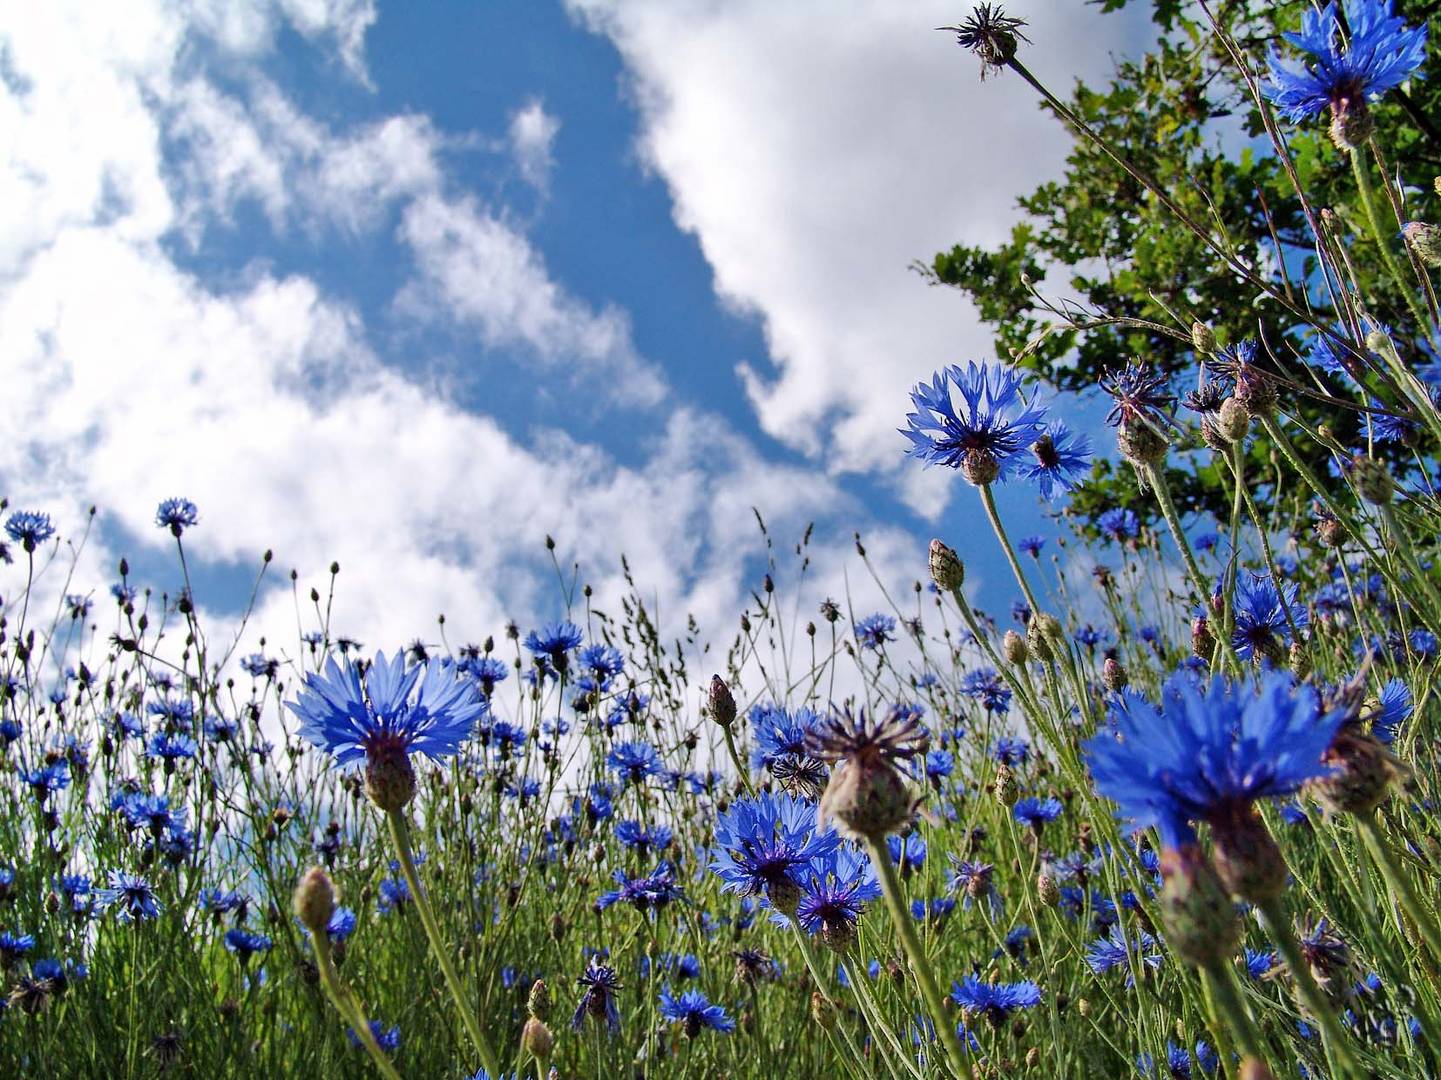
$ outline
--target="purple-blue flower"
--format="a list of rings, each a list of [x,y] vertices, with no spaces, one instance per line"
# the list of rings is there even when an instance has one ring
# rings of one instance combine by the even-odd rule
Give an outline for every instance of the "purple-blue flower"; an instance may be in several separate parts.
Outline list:
[[[930,464],[961,468],[968,481],[978,486],[1005,479],[1021,453],[1044,435],[1045,409],[1020,399],[1021,375],[999,365],[970,362],[965,369],[953,364],[936,373],[931,383],[921,382],[910,393],[916,411],[907,415],[908,427],[900,431],[911,443],[906,454]]]
[[[1343,44],[1334,0],[1321,9],[1304,11],[1300,31],[1282,35],[1294,46],[1313,55],[1313,67],[1272,54],[1269,61],[1270,77],[1261,90],[1283,116],[1296,124],[1319,115],[1329,106],[1338,113],[1379,97],[1406,81],[1424,63],[1427,38],[1426,26],[1412,28],[1392,12],[1392,0],[1346,0],[1344,8],[1350,38]]]
[[[723,1007],[713,1003],[697,988],[688,989],[677,997],[666,984],[659,995],[661,1015],[670,1021],[681,1024],[688,1038],[695,1038],[704,1027],[723,1033],[732,1033],[735,1029],[735,1023],[726,1013]]]
[[[1072,432],[1064,422],[1059,420],[1051,423],[1031,447],[1034,460],[1021,467],[1025,478],[1034,481],[1042,497],[1049,499],[1074,487],[1080,477],[1089,470],[1093,453],[1091,441],[1088,436]]]
[[[155,523],[157,527],[168,529],[178,539],[186,528],[196,525],[198,521],[198,509],[193,502],[185,498],[172,498],[162,501],[158,506],[155,517]]]
[[[1041,990],[1035,982],[1028,980],[1013,983],[983,982],[973,973],[959,982],[953,982],[951,998],[967,1014],[981,1014],[994,1027],[1000,1027],[1013,1011],[1038,1006],[1042,999]]]

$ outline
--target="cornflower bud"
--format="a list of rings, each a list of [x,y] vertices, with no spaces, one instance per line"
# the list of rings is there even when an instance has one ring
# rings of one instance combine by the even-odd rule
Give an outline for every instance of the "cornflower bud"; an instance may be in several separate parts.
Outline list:
[[[1002,651],[1006,660],[1013,665],[1023,665],[1028,661],[1030,652],[1026,640],[1016,630],[1009,630],[1004,634]]]
[[[1223,401],[1217,414],[1216,429],[1224,439],[1231,443],[1235,443],[1244,439],[1249,430],[1251,413],[1236,396],[1232,396]]]
[[[549,1018],[551,1006],[551,996],[544,980],[538,979],[533,984],[528,995],[527,1010],[530,1016],[543,1021]]]
[[[1114,693],[1119,691],[1128,685],[1129,680],[1127,670],[1115,658],[1107,656],[1102,666],[1102,682],[1107,690]]]
[[[1018,786],[1012,771],[1006,764],[1000,764],[997,769],[994,784],[994,792],[997,800],[1002,806],[1010,807],[1014,806],[1019,798]]]
[[[938,589],[945,591],[951,591],[961,588],[964,582],[964,567],[954,550],[938,539],[931,539],[929,550],[929,563],[931,575]]]
[[[547,1025],[539,1018],[532,1016],[524,1024],[521,1038],[522,1046],[537,1060],[545,1064],[549,1061],[554,1045],[553,1035]]]
[[[712,677],[709,694],[710,715],[713,722],[725,729],[729,728],[736,718],[737,706],[731,691],[724,680],[717,674]]]
[[[827,997],[817,991],[813,991],[811,995],[811,1015],[813,1020],[822,1030],[829,1031],[834,1029],[837,1017],[835,1004]]]
[[[1059,904],[1060,896],[1059,886],[1052,876],[1042,872],[1037,878],[1036,885],[1038,900],[1044,907],[1054,907]]]
[[[1191,328],[1191,338],[1194,350],[1202,354],[1212,354],[1216,352],[1218,344],[1215,334],[1210,328],[1200,321],[1194,321]]]
[[[1195,966],[1208,967],[1225,962],[1234,952],[1240,933],[1240,926],[1235,910],[1215,869],[1194,842],[1163,850],[1160,859],[1160,871],[1163,883],[1159,907],[1167,942],[1184,959]]]
[[[1402,230],[1403,235],[1423,264],[1430,267],[1441,267],[1441,228],[1425,223],[1413,221],[1407,223]]]
[[[303,926],[314,935],[319,936],[325,934],[336,907],[336,896],[333,884],[325,870],[319,866],[314,866],[301,877],[293,895],[293,911]]]

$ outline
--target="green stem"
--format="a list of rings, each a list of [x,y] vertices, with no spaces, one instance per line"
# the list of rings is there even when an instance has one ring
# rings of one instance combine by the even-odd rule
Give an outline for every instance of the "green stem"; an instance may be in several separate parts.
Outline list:
[[[443,943],[438,925],[426,893],[417,875],[410,844],[408,824],[401,810],[387,811],[387,819],[404,877],[410,890],[425,931],[430,948],[438,963],[466,1029],[485,1068],[493,1076],[499,1076],[498,1062],[480,1026],[474,1011],[467,1002],[463,987]]]
[[[966,1075],[964,1053],[958,1036],[944,1005],[944,999],[934,979],[929,962],[917,938],[902,896],[885,838],[866,837],[866,845],[872,861],[876,867],[889,913],[920,987],[933,1023],[945,1046],[953,1071],[959,1076]]]
[[[1367,1074],[1359,1066],[1346,1042],[1346,1036],[1338,1021],[1335,1009],[1322,992],[1312,976],[1280,902],[1277,896],[1257,906],[1262,925],[1282,955],[1304,1004],[1320,1029],[1325,1049],[1336,1071],[1355,1080],[1364,1080]]]
[[[1387,270],[1417,321],[1417,327],[1423,330],[1430,325],[1430,320],[1402,274],[1386,234],[1382,228],[1367,168],[1360,155],[1352,151],[1350,155],[1359,196],[1374,239],[1378,247]]]
[[[1224,964],[1219,963],[1203,968],[1202,973],[1212,1000],[1217,1007],[1243,1056],[1262,1058],[1263,1042],[1235,987],[1233,972]]]
[[[729,756],[737,771],[739,777],[745,786],[748,793],[752,798],[756,797],[756,791],[749,772],[743,765],[735,744],[733,735],[730,726],[723,727],[725,741]]]
[[[1390,841],[1381,828],[1376,815],[1373,811],[1356,817],[1363,841],[1391,891],[1424,939],[1433,957],[1441,962],[1441,931],[1433,914],[1424,907],[1392,851]]]
[[[1029,585],[1021,565],[1011,545],[996,508],[990,485],[980,485],[978,489],[985,509],[993,529],[1001,545],[1027,603],[1033,613],[1037,613],[1041,610]]]
[[[1208,581],[1198,565],[1184,532],[1161,469],[1156,463],[1148,463],[1146,467],[1146,474],[1166,522],[1176,544],[1182,554],[1185,565],[1200,598],[1203,603],[1209,598],[1210,588]]]
[[[374,1037],[368,1018],[359,1002],[340,978],[333,964],[328,936],[324,932],[311,935],[317,967],[325,991],[344,1020],[348,1023],[371,1058],[378,1071],[389,1080],[400,1080],[399,1074]]]

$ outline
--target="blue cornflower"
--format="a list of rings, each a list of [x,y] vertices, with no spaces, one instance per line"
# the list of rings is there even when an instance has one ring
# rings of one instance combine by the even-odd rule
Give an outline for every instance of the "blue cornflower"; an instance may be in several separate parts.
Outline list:
[[[397,651],[389,661],[381,651],[363,673],[348,659],[343,668],[330,658],[323,673],[309,673],[297,700],[285,704],[301,720],[301,734],[317,746],[331,753],[339,766],[366,760],[371,793],[388,810],[402,807],[413,793],[414,773],[409,773],[410,790],[385,791],[386,773],[409,771],[408,754],[419,753],[433,759],[455,754],[487,707],[471,682],[458,676],[455,666],[448,660],[432,660],[406,669],[403,652]]]
[[[171,764],[180,760],[193,759],[196,755],[196,743],[186,735],[157,733],[150,739],[147,749],[147,756]]]
[[[961,693],[980,702],[985,710],[996,713],[1003,713],[1008,709],[1011,699],[1011,692],[994,668],[984,667],[969,672],[960,680],[958,688]]]
[[[1287,582],[1277,583],[1271,576],[1252,574],[1237,581],[1234,602],[1235,629],[1232,642],[1238,656],[1244,660],[1265,658],[1279,664],[1284,657],[1283,644],[1290,644],[1292,622],[1298,631],[1305,629],[1309,621],[1307,610],[1296,603],[1297,585]],[[1287,620],[1288,609],[1292,618]]]
[[[482,693],[488,698],[493,692],[495,685],[508,677],[509,667],[505,662],[493,656],[487,655],[460,661],[458,665],[459,670],[476,681]]]
[[[803,876],[803,894],[796,909],[797,922],[810,934],[820,933],[823,941],[837,952],[843,952],[855,940],[855,927],[866,903],[879,897],[881,890],[874,868],[867,856],[849,847],[839,847],[807,864]]]
[[[262,653],[257,652],[242,659],[240,665],[243,671],[255,678],[273,678],[277,675],[279,668],[279,660],[268,658]]]
[[[1378,707],[1372,719],[1372,734],[1384,745],[1392,745],[1400,728],[1412,716],[1413,702],[1411,692],[1405,683],[1397,677],[1386,682],[1380,693]]]
[[[614,968],[599,962],[593,955],[588,961],[586,971],[577,979],[577,983],[585,988],[572,1018],[572,1029],[579,1032],[587,1015],[599,1021],[603,1021],[611,1035],[620,1031],[620,1017],[614,994],[621,988]]]
[[[980,1014],[995,1028],[1002,1026],[1013,1011],[1032,1008],[1040,1004],[1042,997],[1041,990],[1035,982],[1028,980],[1012,983],[983,983],[973,974],[965,977],[961,982],[953,982],[951,998],[967,1015]]]
[[[1022,739],[1009,737],[1002,737],[995,742],[991,753],[993,758],[1000,764],[1013,767],[1023,764],[1029,759],[1029,747],[1026,741]]]
[[[718,816],[715,827],[716,857],[709,867],[723,881],[723,891],[734,891],[743,896],[763,894],[783,913],[792,914],[799,899],[802,878],[799,872],[813,860],[831,853],[839,845],[839,837],[833,829],[818,831],[815,805],[790,795],[763,792],[755,797],[737,800],[728,811]]]
[[[1350,110],[1364,110],[1366,99],[1376,99],[1405,82],[1425,60],[1426,27],[1409,28],[1401,18],[1392,14],[1391,0],[1345,0],[1345,14],[1350,33],[1345,49],[1339,48],[1340,29],[1335,2],[1303,13],[1301,31],[1283,35],[1291,44],[1315,56],[1315,67],[1284,60],[1275,52],[1270,58],[1270,77],[1261,90],[1285,118],[1296,123],[1319,116],[1328,105],[1339,120]]]
[[[994,865],[989,863],[961,860],[951,855],[952,868],[949,872],[949,889],[963,896],[963,910],[969,910],[974,902],[984,899],[987,903],[992,916],[999,916],[1004,911],[1004,903],[993,879]]]
[[[120,796],[113,808],[119,811],[132,828],[147,828],[158,836],[161,832],[186,829],[188,812],[185,807],[172,808],[169,797],[162,794],[144,794],[136,792]]]
[[[1019,539],[1016,546],[1023,552],[1029,554],[1034,558],[1038,558],[1046,542],[1046,538],[1038,535],[1029,535]]]
[[[155,517],[155,523],[157,527],[169,529],[173,536],[180,538],[185,528],[195,526],[198,521],[198,511],[196,505],[187,498],[171,498],[163,501],[158,506]]]
[[[144,877],[113,869],[108,875],[108,886],[94,891],[97,906],[102,910],[115,907],[122,922],[153,919],[158,916],[162,908],[149,881]]]
[[[614,830],[615,838],[627,847],[634,849],[642,855],[663,850],[670,846],[673,840],[673,832],[671,828],[659,824],[648,827],[637,821],[631,820],[624,820],[616,823]]]
[[[555,672],[563,672],[567,669],[570,651],[579,648],[583,639],[583,632],[569,620],[543,625],[538,631],[530,631],[523,644],[540,662]]]
[[[43,804],[51,794],[69,786],[72,779],[67,765],[63,760],[37,769],[20,771],[20,777],[31,789],[37,801]]]
[[[382,915],[403,907],[412,900],[408,884],[403,878],[396,877],[382,879],[378,887],[377,909]]]
[[[0,969],[7,969],[33,950],[35,943],[34,935],[24,934],[16,934],[8,930],[0,932]]]
[[[578,667],[594,681],[598,689],[607,689],[611,681],[624,670],[624,657],[616,647],[601,644],[593,644],[581,650],[577,656]]]
[[[1074,487],[1079,477],[1089,469],[1093,452],[1090,438],[1083,434],[1073,433],[1063,421],[1056,421],[1049,425],[1031,448],[1035,461],[1022,467],[1025,477],[1034,481],[1043,498],[1049,499]]]
[[[663,768],[661,760],[655,747],[643,740],[615,744],[606,756],[607,767],[618,775],[625,785],[642,784],[650,777],[659,774]]]
[[[273,945],[272,939],[266,935],[250,932],[238,926],[227,931],[224,937],[225,948],[236,955],[244,967],[256,952],[267,952]]]
[[[1088,946],[1086,962],[1095,974],[1104,974],[1118,967],[1122,967],[1127,971],[1126,986],[1133,987],[1137,961],[1141,966],[1140,970],[1160,968],[1163,958],[1157,950],[1157,940],[1145,930],[1137,930],[1132,938],[1128,938],[1118,923],[1111,926],[1108,936],[1094,941]]]
[[[622,869],[615,870],[613,878],[620,888],[603,894],[596,902],[596,909],[602,911],[616,903],[626,902],[639,911],[652,913],[674,901],[684,899],[683,890],[676,881],[674,871],[669,863],[661,861],[654,872],[644,877],[632,878]]]
[[[1290,795],[1308,780],[1328,773],[1320,758],[1329,747],[1342,718],[1341,712],[1322,716],[1314,688],[1293,685],[1288,673],[1271,672],[1232,684],[1218,677],[1202,684],[1174,676],[1164,687],[1161,707],[1138,707],[1139,696],[1130,697],[1131,708],[1111,711],[1114,733],[1099,734],[1084,745],[1097,792],[1119,803],[1119,813],[1139,827],[1157,825],[1167,846],[1177,847],[1193,838],[1187,821],[1204,820],[1216,827],[1248,820],[1255,800]]]
[[[5,531],[12,541],[20,543],[27,553],[33,553],[36,548],[51,538],[55,534],[55,529],[48,514],[28,511],[18,511],[11,514],[6,522]]]
[[[1135,512],[1127,508],[1113,508],[1103,512],[1097,520],[1096,525],[1103,538],[1116,542],[1133,539],[1139,535],[1140,521]]]
[[[1044,435],[1045,410],[1034,404],[1027,405],[1020,396],[1021,375],[999,365],[970,362],[966,370],[953,364],[936,373],[931,383],[920,382],[910,393],[916,411],[907,415],[908,427],[900,431],[912,443],[906,453],[925,462],[927,466],[938,464],[959,468],[970,483],[983,486],[1005,478],[1021,452]],[[958,410],[952,392],[952,383],[963,404]]]
[[[1168,1040],[1166,1060],[1166,1076],[1173,1080],[1191,1080],[1193,1073],[1190,1051]],[[1142,1052],[1137,1059],[1138,1069],[1144,1077],[1150,1078],[1159,1077],[1154,1058],[1149,1052]]]
[[[924,867],[928,854],[928,846],[923,838],[916,831],[903,836],[894,833],[885,838],[893,862],[905,877]]]
[[[1134,429],[1138,427],[1162,428],[1175,422],[1169,417],[1174,408],[1175,396],[1168,391],[1166,374],[1139,361],[1133,361],[1120,370],[1107,371],[1099,378],[1099,385],[1115,402],[1105,418],[1109,426]]]
[[[243,920],[250,903],[249,899],[239,892],[220,889],[205,888],[201,890],[197,899],[199,907],[218,918],[223,915],[235,912],[239,913],[237,921]]]
[[[357,915],[352,909],[342,906],[336,908],[326,926],[326,934],[332,944],[337,944],[346,940],[352,935],[357,925]]]
[[[937,749],[926,752],[924,760],[924,771],[927,778],[935,786],[939,788],[942,781],[953,774],[955,766],[955,756],[949,751]]]
[[[662,989],[659,996],[661,1015],[670,1021],[682,1024],[687,1038],[695,1038],[704,1027],[729,1034],[735,1030],[735,1022],[728,1017],[723,1007],[713,1003],[697,988],[687,989],[677,998],[667,984]]]
[[[861,647],[875,651],[879,650],[888,642],[894,641],[895,619],[882,613],[877,613],[860,620],[854,624],[855,635]]]
[[[1017,801],[1013,808],[1013,816],[1018,823],[1030,826],[1038,835],[1042,830],[1044,825],[1057,819],[1063,811],[1063,806],[1059,799],[1050,797],[1046,798],[1028,797]]]
[[[1259,980],[1272,970],[1277,960],[1277,954],[1273,951],[1259,951],[1246,948],[1244,952],[1244,961],[1249,976],[1253,979]]]
[[[380,1021],[372,1019],[369,1023],[370,1032],[379,1048],[387,1054],[393,1053],[399,1048],[401,1037],[399,1025],[386,1029]],[[347,1036],[352,1046],[361,1047],[362,1041],[353,1028],[347,1028]]]

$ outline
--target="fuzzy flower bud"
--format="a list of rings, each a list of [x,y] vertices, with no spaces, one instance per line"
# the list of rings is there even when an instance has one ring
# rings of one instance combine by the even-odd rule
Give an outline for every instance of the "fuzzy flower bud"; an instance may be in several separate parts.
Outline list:
[[[413,799],[416,788],[416,773],[408,756],[402,748],[387,749],[383,752],[369,755],[365,770],[365,792],[380,810],[387,812],[400,811]]]
[[[1402,230],[1402,234],[1423,264],[1430,267],[1441,267],[1441,228],[1425,223],[1413,221],[1407,223]]]
[[[522,1045],[535,1059],[544,1063],[549,1061],[554,1045],[553,1035],[547,1025],[539,1018],[532,1016],[524,1023],[521,1039]]]
[[[1387,465],[1383,462],[1365,455],[1358,455],[1352,459],[1349,469],[1350,477],[1361,497],[1374,505],[1388,505],[1392,500],[1394,489],[1394,481]]]
[[[1014,806],[1019,798],[1018,786],[1012,771],[1007,765],[1002,764],[997,767],[994,784],[994,792],[997,800],[1002,806],[1010,807]]]
[[[551,1006],[551,996],[544,980],[538,979],[533,983],[528,996],[527,1009],[529,1015],[543,1022],[549,1018]]]
[[[1036,613],[1027,626],[1027,642],[1031,652],[1041,661],[1053,661],[1064,655],[1066,647],[1064,630],[1057,618],[1049,613]]]
[[[1113,657],[1107,657],[1103,663],[1101,676],[1104,687],[1109,691],[1114,693],[1119,691],[1128,685],[1129,679],[1126,669]]]
[[[1233,953],[1239,939],[1240,927],[1234,908],[1214,867],[1195,843],[1188,843],[1177,849],[1167,849],[1162,852],[1160,866],[1163,886],[1160,898],[1160,913],[1168,944],[1184,959],[1195,966],[1207,967],[1225,962]]]
[[[1208,619],[1203,615],[1198,615],[1193,619],[1191,629],[1192,647],[1195,655],[1204,659],[1209,659],[1215,646],[1215,638],[1210,629]]]
[[[303,926],[316,936],[325,934],[336,907],[336,896],[333,883],[323,868],[314,866],[302,876],[293,895],[293,911]]]
[[[1368,733],[1345,727],[1336,736],[1331,746],[1322,756],[1322,761],[1333,769],[1330,774],[1312,781],[1310,788],[1323,805],[1336,812],[1367,815],[1388,798],[1394,784],[1403,783],[1410,777],[1410,768]]]
[[[1215,869],[1221,881],[1233,896],[1249,903],[1260,904],[1279,896],[1284,889],[1287,876],[1287,867],[1280,850],[1265,824],[1252,808],[1240,808],[1230,819],[1212,823]]]
[[[1265,1063],[1254,1057],[1246,1057],[1241,1062],[1237,1076],[1239,1080],[1275,1080],[1274,1074],[1268,1068]]]
[[[1159,463],[1165,458],[1169,445],[1168,441],[1145,422],[1123,422],[1117,430],[1117,446],[1122,455],[1135,465],[1142,468]]]
[[[1232,396],[1223,401],[1218,412],[1215,427],[1222,437],[1232,444],[1245,438],[1250,426],[1251,414],[1236,396]]]
[[[837,1017],[835,1004],[828,998],[817,991],[812,991],[810,1007],[812,1020],[823,1030],[829,1031],[834,1029]]]
[[[1023,665],[1028,661],[1030,652],[1026,640],[1016,630],[1008,630],[1003,637],[1002,650],[1005,660],[1014,665]]]
[[[728,729],[736,719],[737,707],[731,691],[724,680],[717,674],[712,677],[709,693],[709,707],[711,720],[722,728]]]
[[[1060,896],[1059,886],[1052,876],[1042,872],[1037,878],[1036,885],[1038,900],[1044,907],[1054,907],[1059,904]]]
[[[945,591],[951,591],[961,588],[964,582],[964,568],[955,551],[939,539],[932,539],[929,549],[929,563],[931,575],[938,589]]]
[[[1200,321],[1194,321],[1191,328],[1191,338],[1194,350],[1202,354],[1212,354],[1216,352],[1218,345],[1215,334],[1210,328]]]

